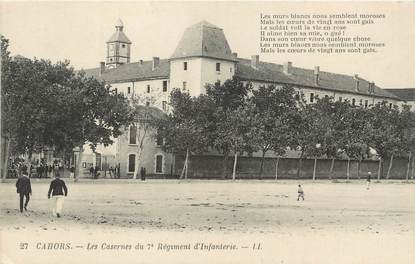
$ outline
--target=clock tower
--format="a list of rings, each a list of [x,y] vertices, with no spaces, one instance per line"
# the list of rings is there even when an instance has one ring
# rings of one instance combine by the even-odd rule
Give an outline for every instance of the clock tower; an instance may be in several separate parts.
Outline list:
[[[124,26],[122,21],[119,19],[115,26],[115,31],[111,37],[107,42],[107,49],[106,64],[108,68],[114,68],[126,63],[130,63],[130,47],[132,43],[128,38],[123,31]]]

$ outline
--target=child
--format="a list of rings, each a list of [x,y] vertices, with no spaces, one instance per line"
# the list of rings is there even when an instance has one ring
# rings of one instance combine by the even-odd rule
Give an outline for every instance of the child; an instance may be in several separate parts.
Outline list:
[[[302,185],[298,185],[298,194],[297,201],[299,201],[300,197],[301,197],[304,202],[304,192],[301,186]]]

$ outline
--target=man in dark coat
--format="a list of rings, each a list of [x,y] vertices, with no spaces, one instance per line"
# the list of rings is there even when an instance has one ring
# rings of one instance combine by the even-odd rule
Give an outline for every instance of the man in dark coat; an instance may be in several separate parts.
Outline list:
[[[19,193],[20,199],[20,210],[21,214],[23,211],[23,207],[27,212],[27,206],[29,202],[30,198],[30,196],[32,193],[31,184],[27,171],[27,169],[23,169],[22,176],[18,178],[17,182],[16,183],[17,193]],[[23,200],[25,196],[25,202],[23,205]]]
[[[54,216],[55,214],[58,218],[60,217],[64,199],[67,195],[68,191],[64,181],[63,180],[59,178],[59,174],[57,174],[56,176],[55,174],[55,179],[51,182],[50,187],[48,193],[48,199],[50,199],[51,195],[54,201],[53,212]]]

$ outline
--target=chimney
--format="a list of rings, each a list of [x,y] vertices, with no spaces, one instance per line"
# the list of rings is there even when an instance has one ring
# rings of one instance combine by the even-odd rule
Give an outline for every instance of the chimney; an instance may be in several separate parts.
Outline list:
[[[102,75],[105,71],[105,62],[100,62],[100,75]]]
[[[237,58],[238,57],[238,53],[234,52],[232,53],[233,57]]]
[[[292,72],[292,62],[285,62],[283,66],[283,71],[286,75],[290,75]]]
[[[152,70],[157,69],[155,68],[159,67],[159,63],[160,61],[159,57],[153,57],[152,66]]]
[[[358,74],[356,74],[354,75],[355,85],[355,91],[359,91],[360,87],[359,86],[359,79]]]
[[[258,68],[259,64],[259,55],[255,55],[251,56],[251,67],[255,68],[256,69]]]
[[[319,76],[320,72],[320,68],[319,66],[315,66],[314,69],[314,83],[317,87],[319,84],[320,78]]]

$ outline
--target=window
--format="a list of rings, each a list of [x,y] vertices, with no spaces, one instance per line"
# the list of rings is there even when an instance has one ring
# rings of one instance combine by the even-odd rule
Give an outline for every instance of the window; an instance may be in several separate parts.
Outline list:
[[[365,102],[364,107],[367,108],[368,106],[368,100],[365,100]]]
[[[163,81],[163,92],[167,92],[167,81]]]
[[[183,62],[183,70],[186,71],[187,71],[187,65],[188,67],[187,62]]]
[[[160,132],[158,130],[157,132],[156,141],[156,145],[158,146],[162,146],[163,144],[163,138]]]
[[[343,98],[341,97],[339,97],[338,100],[340,102],[342,102]]]
[[[330,97],[327,95],[325,95],[326,100],[328,98]]]
[[[233,71],[233,68],[231,66],[230,68],[230,73],[234,72]]]
[[[314,93],[310,93],[310,103],[313,103],[314,101]]]
[[[360,99],[359,105],[362,106],[363,104],[362,99]]]
[[[162,110],[165,111],[167,110],[167,102],[166,101],[162,101]]]
[[[185,91],[186,90],[187,82],[184,81],[183,84],[183,90]]]
[[[137,144],[137,127],[133,125],[131,127],[130,125],[129,138],[129,144]]]
[[[355,101],[356,101],[353,97],[352,102],[352,106],[355,106]]]
[[[131,87],[128,87],[127,89],[127,93],[130,94],[131,92]]]
[[[220,72],[220,63],[216,63],[216,71],[219,72]]]
[[[125,48],[125,44],[122,44],[122,48]]]
[[[150,85],[147,85],[147,93],[150,93],[151,90]]]
[[[162,171],[163,163],[163,156],[161,155],[156,155],[156,173],[160,173],[164,172]]]
[[[135,172],[135,159],[136,155],[134,154],[130,154],[128,157],[128,172]]]
[[[148,101],[146,101],[146,106],[150,106],[150,102]]]

